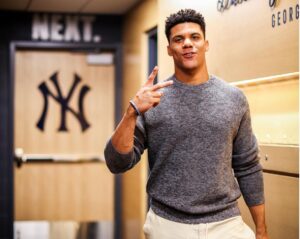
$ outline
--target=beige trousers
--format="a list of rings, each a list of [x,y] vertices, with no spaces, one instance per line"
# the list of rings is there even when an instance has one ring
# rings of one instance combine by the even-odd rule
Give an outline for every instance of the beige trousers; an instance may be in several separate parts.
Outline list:
[[[143,228],[146,239],[255,239],[255,235],[253,231],[246,225],[240,216],[233,217],[222,221],[210,223],[198,224],[185,224],[171,221],[163,218],[157,215],[150,209],[147,214],[146,221]]]

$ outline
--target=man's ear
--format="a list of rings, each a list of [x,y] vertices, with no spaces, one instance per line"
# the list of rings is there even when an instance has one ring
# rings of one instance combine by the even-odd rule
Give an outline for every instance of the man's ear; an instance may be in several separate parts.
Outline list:
[[[169,45],[167,47],[167,51],[169,56],[172,56],[172,52]]]
[[[207,40],[205,40],[205,51],[207,52],[209,49],[209,41]]]

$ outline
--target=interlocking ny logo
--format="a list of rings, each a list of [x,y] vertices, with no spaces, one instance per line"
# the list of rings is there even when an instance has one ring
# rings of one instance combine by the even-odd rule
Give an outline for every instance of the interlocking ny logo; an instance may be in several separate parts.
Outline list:
[[[45,121],[47,115],[48,107],[48,96],[52,97],[55,101],[60,104],[61,108],[61,118],[60,125],[58,131],[68,131],[66,124],[66,117],[68,111],[79,121],[81,127],[82,133],[91,126],[87,121],[84,115],[83,102],[84,97],[90,89],[87,85],[82,86],[79,95],[78,102],[78,106],[79,112],[77,112],[68,105],[74,92],[79,83],[80,83],[81,79],[77,74],[74,74],[74,78],[73,83],[67,95],[67,97],[63,97],[57,78],[58,72],[55,72],[50,78],[50,79],[54,86],[56,91],[56,95],[50,91],[45,81],[40,84],[38,88],[42,92],[44,100],[44,107],[40,118],[36,126],[42,131],[44,131],[44,127]]]

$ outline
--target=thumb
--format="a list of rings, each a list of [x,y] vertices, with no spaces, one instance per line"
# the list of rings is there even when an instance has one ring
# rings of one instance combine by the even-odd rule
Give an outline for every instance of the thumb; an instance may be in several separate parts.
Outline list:
[[[145,86],[152,86],[155,78],[158,72],[158,66],[155,66],[152,71],[148,78],[148,79],[145,84]]]

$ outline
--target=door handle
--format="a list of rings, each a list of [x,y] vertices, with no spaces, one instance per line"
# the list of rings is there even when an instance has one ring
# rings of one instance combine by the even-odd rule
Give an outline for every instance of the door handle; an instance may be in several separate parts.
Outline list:
[[[21,167],[23,163],[78,163],[99,162],[105,162],[105,161],[104,157],[97,156],[93,155],[89,155],[67,154],[25,154],[22,148],[16,148],[15,151],[14,155],[14,159],[18,167]]]

